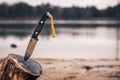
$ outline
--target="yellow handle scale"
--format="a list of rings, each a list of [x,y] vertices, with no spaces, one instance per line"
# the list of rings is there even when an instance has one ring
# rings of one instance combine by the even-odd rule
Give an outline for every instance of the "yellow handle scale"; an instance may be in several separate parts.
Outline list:
[[[50,21],[50,25],[51,29],[52,37],[55,37],[56,35],[54,25],[53,17],[48,11],[47,13],[48,18],[49,16]]]

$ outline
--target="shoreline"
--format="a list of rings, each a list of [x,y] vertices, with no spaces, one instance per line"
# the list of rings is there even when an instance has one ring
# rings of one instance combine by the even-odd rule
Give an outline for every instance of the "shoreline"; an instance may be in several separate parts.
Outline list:
[[[56,26],[120,26],[120,20],[106,20],[102,19],[104,20],[96,19],[92,19],[94,20],[54,20],[55,27]],[[28,25],[32,24],[35,25],[33,24],[38,24],[39,20],[40,19],[32,19],[30,20],[26,19],[22,20],[24,19],[20,20],[22,19],[15,20],[17,19],[9,19],[11,20],[7,19],[9,20],[5,19],[7,20],[0,20],[0,25],[8,25],[17,24],[15,25],[24,24],[22,25],[26,24],[30,24]],[[49,20],[47,20],[46,22],[47,26],[49,24]]]
[[[39,78],[38,80],[97,80],[95,79],[100,80],[109,80],[109,79],[111,80],[118,79],[119,74],[117,73],[120,72],[120,60],[118,61],[110,59],[112,60],[99,60],[101,59],[94,60],[96,59],[92,60],[87,60],[73,59],[69,60],[61,59],[33,59],[36,61],[40,64],[41,64],[43,70],[42,74]],[[115,76],[117,77],[114,77]]]

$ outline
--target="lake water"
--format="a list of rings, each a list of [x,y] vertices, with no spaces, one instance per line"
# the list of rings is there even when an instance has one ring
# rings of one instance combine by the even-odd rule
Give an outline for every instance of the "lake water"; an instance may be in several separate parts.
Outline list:
[[[80,23],[89,24],[87,25],[80,24],[79,25],[80,21],[77,22],[72,25],[71,22],[65,24],[65,22],[63,21],[64,24],[60,23],[61,22],[56,22],[56,27],[55,25],[56,31],[57,33],[56,38],[52,38],[50,33],[49,26],[47,25],[44,26],[44,29],[39,36],[39,41],[38,41],[33,53],[31,57],[38,58],[62,58],[69,59],[73,58],[88,59],[93,59],[110,58],[115,59],[116,57],[120,57],[120,55],[118,55],[119,51],[119,26],[117,25],[110,25],[109,27],[109,23],[110,24],[116,24],[120,22],[112,21],[115,23],[110,22],[102,21],[102,23],[88,21],[86,22],[82,22]],[[26,23],[22,24],[18,23],[14,24],[6,22],[8,23],[8,24],[0,22],[0,57],[3,57],[10,53],[14,53],[22,55],[24,55],[26,48],[30,39],[32,33],[35,27],[35,24],[37,23]],[[12,44],[16,45],[18,47],[11,47]],[[108,24],[108,25],[103,25],[104,24]],[[97,23],[97,25],[95,24],[93,23]],[[95,25],[90,25],[93,24]]]

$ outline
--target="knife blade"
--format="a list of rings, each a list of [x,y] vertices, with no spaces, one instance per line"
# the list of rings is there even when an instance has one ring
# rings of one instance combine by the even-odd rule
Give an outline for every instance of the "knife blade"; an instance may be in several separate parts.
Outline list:
[[[24,59],[25,61],[28,60],[28,59],[31,55],[32,54],[37,42],[37,40],[33,38],[31,38],[28,45],[26,50]]]

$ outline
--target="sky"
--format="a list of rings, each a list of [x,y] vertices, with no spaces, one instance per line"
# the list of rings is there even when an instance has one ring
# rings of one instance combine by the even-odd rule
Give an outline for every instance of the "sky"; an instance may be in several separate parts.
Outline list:
[[[95,6],[99,9],[104,9],[108,7],[108,6],[112,6],[110,7],[117,5],[120,0],[0,0],[0,3],[6,3],[10,5],[20,2],[24,2],[29,4],[30,5],[34,6],[39,5],[43,3],[50,3],[52,5],[63,7],[70,7],[74,5],[75,6],[84,7],[91,6]]]

